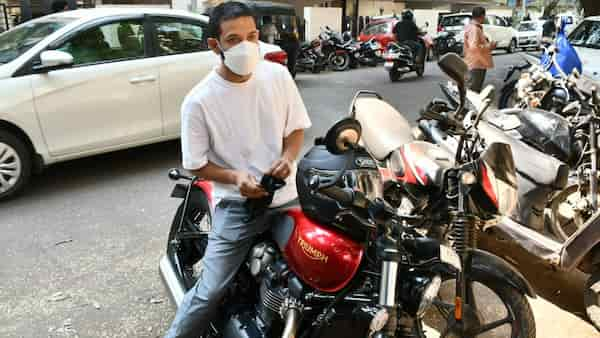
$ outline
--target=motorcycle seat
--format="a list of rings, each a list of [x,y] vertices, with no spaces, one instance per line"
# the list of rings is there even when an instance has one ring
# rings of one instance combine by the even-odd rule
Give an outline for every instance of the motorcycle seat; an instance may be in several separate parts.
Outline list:
[[[494,142],[502,142],[510,145],[512,151],[517,172],[539,185],[546,186],[556,189],[561,189],[565,187],[567,183],[569,171],[568,165],[563,162],[532,147],[484,121],[481,121],[478,129],[488,144]]]
[[[413,141],[410,124],[404,117],[404,116],[385,101],[374,97],[360,97],[355,102],[354,106],[356,119],[362,124],[362,134],[361,141],[363,145],[377,160],[382,161],[392,152],[404,144]]]

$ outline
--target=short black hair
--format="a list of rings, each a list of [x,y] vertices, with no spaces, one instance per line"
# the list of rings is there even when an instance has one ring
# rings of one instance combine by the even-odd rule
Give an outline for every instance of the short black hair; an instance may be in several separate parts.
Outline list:
[[[218,39],[222,33],[221,28],[221,24],[226,21],[243,17],[252,17],[256,24],[256,17],[254,11],[247,5],[241,2],[231,1],[222,3],[215,7],[210,12],[210,18],[208,28],[208,37]]]
[[[485,8],[478,6],[476,7],[474,7],[472,11],[472,17],[474,18],[483,17],[486,15],[486,11]]]
[[[68,4],[69,3],[65,0],[56,0],[52,3],[51,8],[53,13],[55,13],[63,11]]]

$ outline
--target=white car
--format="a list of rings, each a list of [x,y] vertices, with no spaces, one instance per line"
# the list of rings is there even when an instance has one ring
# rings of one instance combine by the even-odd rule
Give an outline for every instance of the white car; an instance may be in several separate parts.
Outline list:
[[[600,83],[600,54],[600,16],[586,18],[575,27],[567,37],[576,50],[583,64],[583,75],[587,77],[595,82]]]
[[[103,8],[62,12],[30,21],[0,35],[0,199],[7,198],[21,191],[28,181],[32,172],[38,172],[46,166],[61,161],[177,138],[180,134],[180,106],[184,97],[220,60],[206,45],[207,17],[187,12],[165,9],[123,8]],[[270,52],[276,61],[284,62],[286,57],[279,47],[261,44],[263,54]]]
[[[542,30],[537,21],[522,21],[516,26],[517,46],[515,47],[525,49],[530,48],[539,49],[541,46]]]
[[[512,28],[505,19],[499,16],[487,14],[483,26],[484,32],[489,40],[497,42],[497,49],[506,49],[507,53],[511,53],[515,51],[517,43],[517,35],[515,29]],[[472,16],[468,13],[457,13],[441,16],[439,24],[438,31],[446,31],[454,33],[461,42],[463,39],[465,26],[470,22]]]

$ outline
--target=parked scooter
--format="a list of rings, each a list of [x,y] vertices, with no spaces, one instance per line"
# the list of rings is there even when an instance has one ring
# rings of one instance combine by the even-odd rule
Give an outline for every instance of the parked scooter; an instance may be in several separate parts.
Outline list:
[[[299,162],[297,179],[301,209],[297,207],[287,210],[266,209],[253,203],[245,203],[255,214],[267,212],[281,215],[282,221],[257,239],[227,290],[216,319],[211,322],[209,337],[377,337],[423,337],[422,316],[431,306],[438,293],[442,279],[452,279],[462,268],[459,258],[453,250],[435,240],[422,237],[381,200],[382,181],[374,159],[359,144],[362,128],[357,120],[350,118],[337,122]],[[170,178],[188,183],[176,185],[171,196],[184,199],[170,229],[165,256],[160,260],[160,274],[175,304],[179,305],[185,292],[191,288],[198,277],[211,228],[209,202],[211,194],[203,180],[183,175],[176,169],[169,173]],[[279,185],[267,176],[260,183],[272,195]]]
[[[400,80],[403,75],[410,72],[416,72],[419,77],[423,77],[425,70],[425,60],[417,60],[419,56],[415,52],[415,46],[413,45],[419,42],[410,43],[412,42],[390,42],[384,55],[385,64],[384,65],[385,70],[389,73],[389,77],[392,82],[396,82]],[[422,46],[420,47],[424,49],[426,47]]]

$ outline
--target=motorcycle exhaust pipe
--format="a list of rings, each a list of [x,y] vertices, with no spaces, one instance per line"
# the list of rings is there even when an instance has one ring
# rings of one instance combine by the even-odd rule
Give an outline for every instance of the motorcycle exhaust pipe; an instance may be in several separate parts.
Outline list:
[[[159,266],[159,273],[161,277],[163,283],[168,292],[173,304],[178,308],[182,301],[185,294],[185,290],[183,285],[178,277],[173,265],[166,255],[160,259]]]
[[[283,333],[281,338],[296,338],[300,322],[300,310],[295,307],[290,307],[286,313],[286,321]]]

